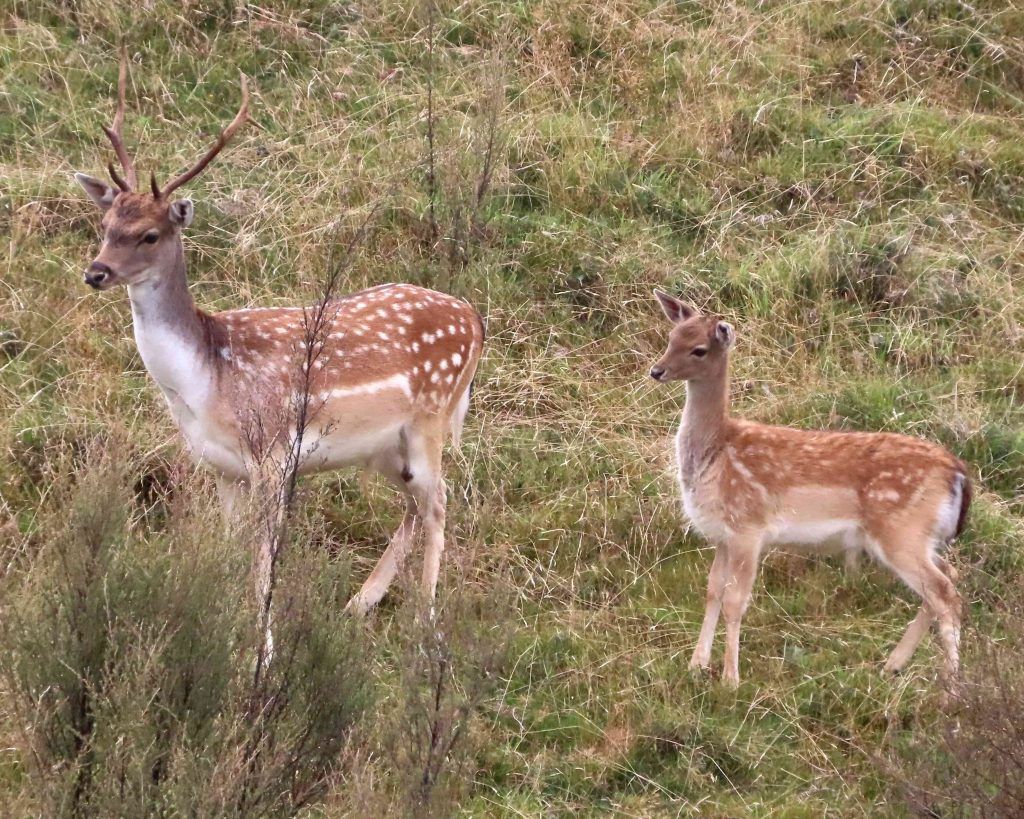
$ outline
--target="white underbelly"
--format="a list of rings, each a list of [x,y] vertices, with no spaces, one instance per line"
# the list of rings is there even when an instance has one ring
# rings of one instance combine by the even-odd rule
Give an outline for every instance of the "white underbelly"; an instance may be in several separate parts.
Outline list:
[[[837,553],[852,549],[863,548],[863,533],[860,525],[857,521],[846,519],[828,519],[805,521],[781,519],[771,525],[766,532],[765,545],[774,545],[825,553]]]
[[[342,430],[329,430],[324,433],[310,430],[304,436],[299,474],[307,474],[364,464],[382,451],[395,448],[398,444],[403,421],[369,430],[361,430],[357,432]]]

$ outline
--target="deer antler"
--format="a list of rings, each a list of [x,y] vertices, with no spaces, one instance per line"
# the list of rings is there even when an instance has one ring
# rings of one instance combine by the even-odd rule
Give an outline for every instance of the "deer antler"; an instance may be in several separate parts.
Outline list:
[[[127,178],[122,178],[115,170],[112,163],[108,167],[113,181],[123,191],[131,191],[137,186],[137,177],[133,160],[125,148],[121,134],[125,111],[125,97],[127,78],[127,49],[123,47],[119,71],[118,90],[118,104],[114,119],[110,127],[103,126],[103,129],[110,141]]]
[[[157,198],[166,197],[177,188],[188,182],[202,172],[206,167],[226,145],[248,118],[249,95],[247,78],[242,73],[241,78],[242,101],[239,111],[231,122],[220,134],[213,146],[191,168],[175,178],[161,191],[158,187],[154,178],[151,182],[154,193]]]

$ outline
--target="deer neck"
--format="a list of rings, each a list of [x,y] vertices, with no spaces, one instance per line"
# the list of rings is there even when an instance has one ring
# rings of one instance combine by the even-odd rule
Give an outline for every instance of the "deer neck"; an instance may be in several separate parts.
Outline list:
[[[678,444],[680,466],[684,476],[698,477],[704,467],[712,461],[723,444],[729,417],[728,405],[729,385],[727,369],[723,368],[722,374],[707,380],[687,381],[687,395],[677,440]]]
[[[183,247],[179,244],[169,268],[160,271],[148,280],[128,286],[136,342],[144,364],[171,404],[182,402],[194,411],[203,403],[208,392],[212,373],[201,320],[188,289]]]

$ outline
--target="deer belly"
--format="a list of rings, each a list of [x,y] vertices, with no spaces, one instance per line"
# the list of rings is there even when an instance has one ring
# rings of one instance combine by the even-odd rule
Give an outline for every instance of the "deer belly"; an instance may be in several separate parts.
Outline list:
[[[777,545],[835,554],[851,549],[861,548],[863,539],[860,523],[852,519],[788,520],[782,519],[769,528],[766,539],[766,545]]]
[[[858,498],[854,490],[838,487],[805,486],[792,488],[783,495],[774,517],[767,528],[766,541],[767,545],[782,545],[827,553],[832,553],[863,547],[863,531]]]
[[[304,436],[299,473],[306,474],[365,463],[381,452],[398,446],[403,422],[382,426],[375,426],[370,429],[350,429],[342,428],[321,433],[311,429]]]
[[[366,384],[340,388],[315,396],[324,402],[316,405],[303,436],[302,455],[299,472],[309,473],[365,463],[383,451],[393,450],[400,445],[401,429],[410,422],[412,406],[406,377],[395,377]]]

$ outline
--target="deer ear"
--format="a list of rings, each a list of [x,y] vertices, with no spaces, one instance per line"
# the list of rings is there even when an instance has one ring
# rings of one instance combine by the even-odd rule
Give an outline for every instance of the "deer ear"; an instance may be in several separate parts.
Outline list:
[[[171,203],[169,209],[169,215],[172,222],[179,225],[184,228],[189,226],[192,222],[194,217],[194,204],[192,200],[188,199],[181,199]]]
[[[660,290],[655,289],[654,294],[667,318],[674,323],[686,320],[698,314],[698,311],[694,308]]]
[[[719,321],[715,327],[715,337],[725,348],[729,348],[735,343],[735,331],[732,325],[725,321]]]
[[[105,211],[111,207],[118,191],[102,180],[83,173],[75,173],[74,177],[90,198],[100,209]]]

